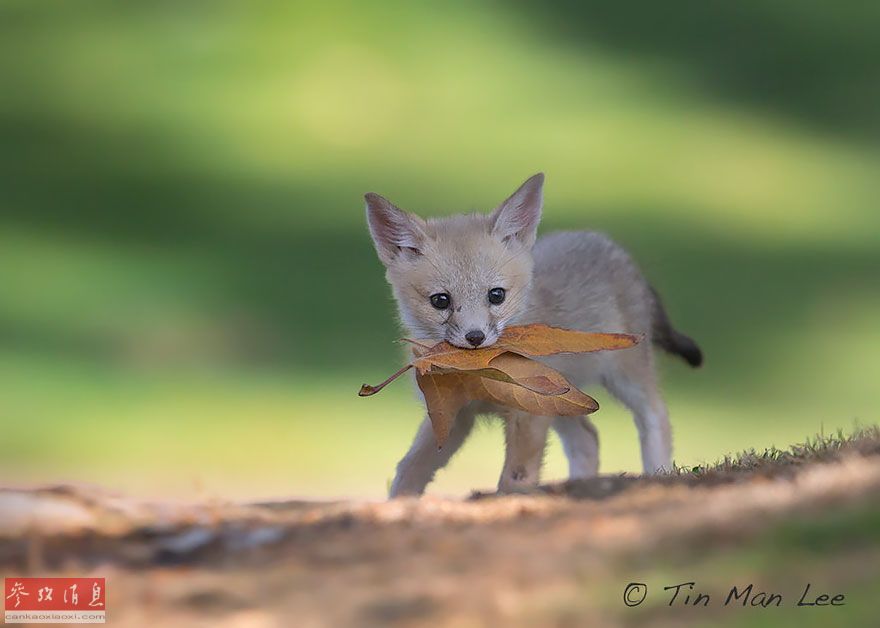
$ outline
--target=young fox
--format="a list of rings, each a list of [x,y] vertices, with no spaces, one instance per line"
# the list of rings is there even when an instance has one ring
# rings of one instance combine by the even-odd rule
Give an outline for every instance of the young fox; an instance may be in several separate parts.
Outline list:
[[[651,342],[699,367],[703,355],[693,340],[673,329],[656,292],[651,288],[627,253],[603,234],[592,232],[558,232],[535,240],[542,209],[543,173],[532,176],[491,214],[460,215],[427,220],[403,211],[378,194],[365,194],[369,230],[396,299],[402,322],[410,337],[449,342],[464,349],[493,345],[506,325],[536,323],[588,331],[625,332],[644,335],[646,340],[631,349],[593,354],[553,356],[544,360],[580,388],[600,384],[631,410],[639,434],[644,472],[648,474],[671,468],[671,434],[667,410],[657,387]],[[568,459],[570,478],[588,478],[598,472],[598,433],[587,417],[535,417],[521,411],[475,403],[460,411],[442,450],[437,447],[429,420],[425,417],[406,456],[399,463],[389,496],[421,495],[438,470],[448,462],[472,430],[476,414],[492,413],[505,416],[506,456],[498,487],[501,492],[526,491],[537,485],[549,427],[557,431]]]

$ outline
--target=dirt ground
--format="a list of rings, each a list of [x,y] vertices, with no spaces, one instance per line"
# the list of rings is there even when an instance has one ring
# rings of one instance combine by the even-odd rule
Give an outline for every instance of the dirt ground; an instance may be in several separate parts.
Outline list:
[[[172,503],[138,501],[90,487],[7,488],[0,490],[0,576],[58,575],[107,577],[108,623],[117,626],[307,627],[340,626],[510,626],[877,625],[880,601],[880,431],[871,428],[849,438],[820,439],[785,451],[750,452],[708,468],[685,469],[657,478],[613,476],[543,487],[533,495],[502,496],[477,493],[467,500],[411,499],[383,502]],[[782,608],[723,603],[729,589],[748,585],[783,596]],[[711,593],[711,604],[696,607],[683,603],[688,585],[670,606],[671,585],[695,581],[693,590]],[[841,607],[796,606],[806,583],[812,586],[806,601],[820,593],[847,595]],[[645,584],[648,597],[638,606],[639,587],[626,602],[623,593],[630,582]]]

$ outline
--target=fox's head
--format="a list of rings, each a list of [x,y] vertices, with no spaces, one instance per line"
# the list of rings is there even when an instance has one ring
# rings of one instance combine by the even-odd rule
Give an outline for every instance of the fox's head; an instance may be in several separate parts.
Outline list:
[[[459,347],[474,348],[493,344],[509,321],[522,311],[528,301],[533,265],[531,252],[541,214],[543,173],[531,177],[512,195],[490,214],[457,215],[445,218],[424,219],[400,209],[381,196],[371,193],[365,195],[368,224],[379,258],[387,269],[386,277],[393,289],[403,323],[416,338],[447,341]]]

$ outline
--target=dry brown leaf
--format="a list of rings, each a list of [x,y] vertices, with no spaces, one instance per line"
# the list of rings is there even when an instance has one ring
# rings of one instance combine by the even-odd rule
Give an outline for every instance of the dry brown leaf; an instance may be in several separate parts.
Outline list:
[[[517,353],[533,357],[565,353],[577,353],[624,349],[634,346],[641,340],[639,336],[621,333],[596,333],[565,329],[539,324],[507,327],[492,348],[501,348]]]
[[[556,370],[527,356],[545,356],[562,353],[576,353],[623,349],[638,344],[640,337],[628,334],[606,334],[563,329],[540,324],[508,327],[493,346],[479,349],[462,349],[445,342],[429,345],[423,342],[409,340],[413,345],[414,360],[378,386],[361,386],[360,396],[373,395],[408,370],[415,367],[417,382],[424,395],[428,412],[439,446],[444,443],[459,411],[471,400],[482,400],[522,410],[531,414],[549,416],[574,416],[588,414],[598,409],[598,403],[572,385]]]
[[[488,368],[489,362],[509,349],[495,346],[473,349],[462,349],[444,341],[426,350],[417,347],[413,348],[416,355],[413,365],[419,372],[425,373],[435,367],[462,370],[475,370]]]
[[[430,341],[416,341],[406,340],[416,346],[418,358],[413,364],[421,373],[426,372],[433,366],[466,370],[474,370],[486,367],[491,360],[505,351],[533,357],[552,355],[562,353],[580,353],[629,348],[640,341],[639,336],[620,333],[599,333],[565,329],[541,324],[512,326],[505,329],[496,343],[489,347],[474,349],[462,349],[444,341],[430,346]]]
[[[482,360],[474,364],[474,368],[460,369],[436,366],[418,371],[422,374],[435,374],[465,372],[486,378],[518,385],[537,393],[547,395],[558,395],[567,392],[570,388],[568,382],[555,370],[541,363],[520,355],[504,351],[486,362]]]
[[[446,374],[420,374],[416,372],[416,381],[423,394],[427,410],[438,447],[442,447],[448,437],[449,433],[459,411],[471,400],[465,381],[473,377],[479,380],[479,376],[467,375],[461,372],[454,372]]]
[[[540,394],[516,384],[486,378],[467,371],[417,374],[416,379],[425,399],[427,409],[438,445],[442,447],[448,436],[458,412],[471,400],[481,400],[521,410],[533,415],[546,416],[577,416],[589,414],[599,409],[598,403],[592,398],[569,384],[567,392],[557,395]],[[557,377],[568,383],[558,372]]]
[[[556,370],[542,363],[515,353],[505,352],[489,361],[489,368],[484,370],[490,373],[501,372],[504,377],[488,377],[491,379],[516,384],[534,392],[547,395],[560,395],[569,391],[572,385]],[[477,373],[484,373],[483,369]]]

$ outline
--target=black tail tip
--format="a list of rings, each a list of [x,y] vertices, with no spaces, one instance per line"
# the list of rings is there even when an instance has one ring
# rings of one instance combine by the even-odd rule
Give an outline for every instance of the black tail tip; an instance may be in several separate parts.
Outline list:
[[[695,368],[700,367],[703,363],[703,353],[694,340],[682,334],[677,334],[675,340],[675,344],[673,352],[683,358],[690,366]]]
[[[703,356],[702,352],[695,344],[693,350],[687,351],[682,353],[681,356],[691,367],[697,368],[703,365]]]

